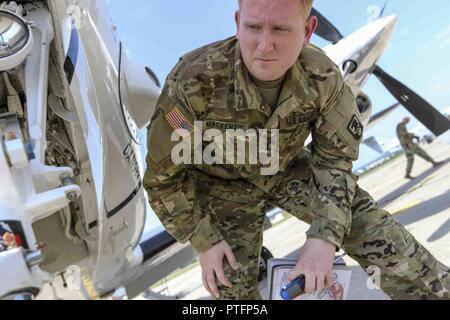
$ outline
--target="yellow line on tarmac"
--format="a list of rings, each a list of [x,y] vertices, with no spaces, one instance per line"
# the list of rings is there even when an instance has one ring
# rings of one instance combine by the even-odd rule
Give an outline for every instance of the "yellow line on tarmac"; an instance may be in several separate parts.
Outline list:
[[[89,297],[93,300],[95,300],[99,299],[99,295],[96,291],[94,287],[94,285],[91,279],[88,274],[86,269],[84,269],[82,270],[81,279],[82,283],[84,286],[84,288]]]
[[[391,214],[394,216],[400,215],[404,213],[408,210],[417,206],[423,202],[424,201],[419,200],[415,200],[403,206],[392,211]]]

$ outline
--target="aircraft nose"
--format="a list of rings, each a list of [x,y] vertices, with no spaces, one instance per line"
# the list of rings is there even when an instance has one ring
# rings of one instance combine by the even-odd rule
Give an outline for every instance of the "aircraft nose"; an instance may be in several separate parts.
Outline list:
[[[379,23],[380,28],[383,33],[389,36],[391,36],[395,30],[397,24],[398,18],[398,16],[396,15],[392,15],[379,19],[378,23]]]

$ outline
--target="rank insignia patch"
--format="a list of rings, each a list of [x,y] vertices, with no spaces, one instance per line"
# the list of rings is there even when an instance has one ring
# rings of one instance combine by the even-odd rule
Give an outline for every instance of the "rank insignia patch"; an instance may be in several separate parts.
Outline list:
[[[363,136],[364,128],[361,122],[356,115],[354,115],[348,127],[349,132],[353,135],[354,138],[359,141],[362,137]]]
[[[179,107],[176,107],[165,116],[169,124],[180,136],[184,138],[188,137],[192,133],[194,129],[192,124],[187,120],[183,114],[178,108]]]

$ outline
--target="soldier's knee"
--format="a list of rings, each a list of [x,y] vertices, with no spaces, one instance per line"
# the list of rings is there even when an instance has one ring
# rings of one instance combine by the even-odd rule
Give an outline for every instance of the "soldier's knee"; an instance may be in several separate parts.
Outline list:
[[[349,233],[347,235],[344,240],[344,247],[346,246],[345,250],[349,251],[351,246],[351,251],[355,251],[363,250],[371,245],[372,243],[377,246],[381,245],[377,242],[385,239],[387,231],[394,228],[394,221],[389,213],[379,208],[374,200],[366,199],[366,201],[362,201],[358,207],[352,207],[356,210],[352,212],[352,222]]]

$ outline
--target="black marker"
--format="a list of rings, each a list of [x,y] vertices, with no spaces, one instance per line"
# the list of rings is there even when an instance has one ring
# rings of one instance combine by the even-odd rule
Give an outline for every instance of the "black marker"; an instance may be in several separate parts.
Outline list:
[[[300,275],[300,276],[286,286],[282,288],[282,289],[280,293],[281,297],[285,300],[292,300],[297,297],[303,294],[305,289],[305,277],[304,275]]]

